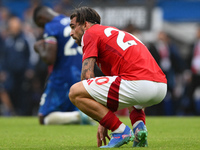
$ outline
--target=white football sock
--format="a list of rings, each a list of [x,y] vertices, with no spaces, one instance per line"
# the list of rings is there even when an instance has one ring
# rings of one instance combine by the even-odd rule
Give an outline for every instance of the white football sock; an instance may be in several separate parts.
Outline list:
[[[44,123],[45,125],[56,124],[75,124],[80,123],[80,115],[79,111],[74,111],[72,112],[53,112],[48,115],[44,118]]]
[[[117,129],[112,132],[113,133],[120,133],[124,132],[124,131],[126,127],[126,125],[122,123]]]

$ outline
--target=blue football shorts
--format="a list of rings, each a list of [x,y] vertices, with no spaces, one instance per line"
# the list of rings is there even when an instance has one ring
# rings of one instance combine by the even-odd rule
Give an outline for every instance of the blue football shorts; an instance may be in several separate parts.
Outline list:
[[[67,84],[62,87],[63,88],[53,87],[48,84],[47,84],[46,88],[44,92],[41,97],[39,112],[39,114],[45,116],[52,112],[58,111],[61,112],[65,112],[78,111],[78,108],[72,104],[68,96],[70,87]]]

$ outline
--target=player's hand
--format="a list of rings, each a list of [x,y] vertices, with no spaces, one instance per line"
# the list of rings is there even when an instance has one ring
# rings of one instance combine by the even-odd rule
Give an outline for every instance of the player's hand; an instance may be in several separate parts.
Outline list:
[[[42,47],[43,49],[44,42],[43,38],[42,40],[40,40],[36,42],[35,41],[34,48],[35,52],[37,52],[38,53],[40,48]]]
[[[104,127],[99,124],[97,134],[97,145],[98,147],[102,146],[102,141],[104,144],[105,146],[106,144],[106,139],[107,137],[110,141],[110,138],[108,134],[108,130]]]

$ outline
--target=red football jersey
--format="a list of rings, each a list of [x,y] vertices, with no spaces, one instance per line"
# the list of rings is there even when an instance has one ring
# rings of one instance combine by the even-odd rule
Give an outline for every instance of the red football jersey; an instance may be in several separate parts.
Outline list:
[[[135,37],[129,33],[120,30],[114,27],[100,25],[96,24],[87,30],[85,32],[82,39],[83,57],[83,62],[86,58],[93,57],[97,57],[97,63],[99,67],[105,75],[110,76],[119,76],[123,79],[128,80],[147,80],[159,82],[167,83],[165,75],[162,71],[149,51],[144,44]]]

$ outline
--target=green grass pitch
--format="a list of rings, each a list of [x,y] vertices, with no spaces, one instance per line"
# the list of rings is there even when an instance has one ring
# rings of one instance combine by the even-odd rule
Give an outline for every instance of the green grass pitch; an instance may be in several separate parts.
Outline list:
[[[0,150],[25,150],[35,150],[33,149],[42,150],[90,150],[97,149],[96,136],[97,126],[81,125],[59,125],[43,126],[39,125],[36,117],[7,117],[9,118],[0,117]],[[148,131],[148,140],[149,148],[134,148],[134,149],[161,150],[200,150],[200,117],[153,117],[147,116],[146,123]],[[117,149],[132,149],[132,143],[130,142],[129,144],[121,146],[120,148],[114,148]],[[119,117],[122,121],[131,127],[128,117]]]

